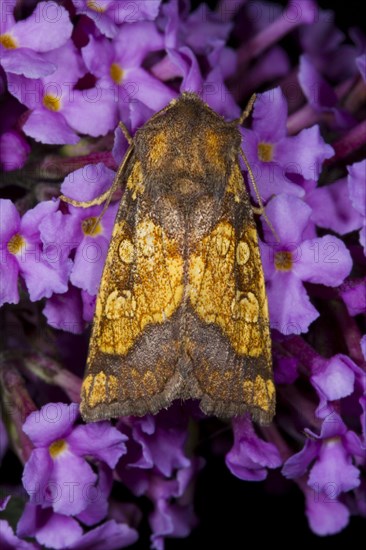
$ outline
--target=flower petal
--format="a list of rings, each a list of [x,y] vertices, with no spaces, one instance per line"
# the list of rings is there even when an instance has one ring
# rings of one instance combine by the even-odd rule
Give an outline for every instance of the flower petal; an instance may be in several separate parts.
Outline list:
[[[319,448],[320,446],[318,442],[308,439],[307,439],[304,446],[301,451],[291,456],[285,463],[281,471],[284,477],[289,479],[300,478],[306,473],[307,469],[311,462],[315,459],[318,454]]]
[[[358,212],[364,217],[366,216],[366,187],[365,183],[366,173],[366,160],[359,162],[354,164],[348,167],[348,187],[350,199],[354,209]]]
[[[118,122],[115,98],[113,91],[96,87],[82,91],[74,90],[72,96],[72,101],[65,103],[62,113],[67,123],[75,130],[80,133],[96,137],[107,134],[111,130],[115,128]]]
[[[74,263],[70,277],[70,280],[73,285],[86,291],[91,295],[96,295],[98,291],[107,253],[109,246],[109,241],[102,236],[94,237],[86,236],[83,240],[76,252]]]
[[[59,206],[59,200],[50,200],[48,201],[43,201],[39,203],[33,208],[27,211],[23,216],[20,224],[20,228],[21,234],[25,236],[28,239],[38,238],[39,234],[39,226],[46,216],[54,213],[58,210]]]
[[[276,87],[257,96],[253,111],[253,129],[258,135],[261,141],[268,142],[273,144],[287,135],[287,131],[286,126],[288,109],[286,99],[280,87]]]
[[[311,530],[316,534],[322,536],[335,534],[341,531],[349,522],[350,513],[347,507],[343,504],[334,499],[331,498],[323,493],[315,493],[309,490],[306,500],[306,513]]]
[[[351,464],[351,459],[348,455],[341,438],[326,440],[322,444],[319,457],[312,468],[309,476],[308,483],[309,486],[319,488],[326,493],[332,491],[336,499],[341,492],[346,492],[359,486],[360,482],[360,470]]]
[[[53,469],[49,481],[50,486],[57,486],[57,493],[56,497],[52,499],[52,506],[54,511],[68,516],[78,514],[84,510],[90,503],[90,488],[94,486],[97,480],[97,476],[93,471],[91,467],[84,459],[79,457],[74,454],[68,448],[59,454],[53,461]]]
[[[49,325],[59,330],[63,330],[75,334],[81,334],[85,329],[85,322],[83,318],[83,307],[80,290],[71,286],[65,294],[55,294],[47,300],[44,308],[43,313],[46,318]]]
[[[69,546],[69,550],[118,550],[131,545],[138,540],[138,534],[135,529],[131,528],[127,524],[117,523],[114,519],[106,522],[86,533],[75,543]]]
[[[126,453],[126,447],[125,442],[128,438],[108,422],[97,422],[85,425],[77,426],[73,431],[68,438],[68,442],[73,453],[81,456],[90,455],[108,464],[111,468],[115,467],[120,457]]]
[[[362,225],[362,218],[360,214],[353,209],[348,190],[346,179],[341,179],[334,183],[321,187],[315,189],[306,196],[306,202],[311,206],[312,210],[311,219],[320,227],[331,229],[341,235],[345,234],[360,228]]]
[[[277,195],[286,193],[297,196],[304,196],[304,189],[299,185],[295,183],[287,176],[285,167],[281,166],[279,163],[270,161],[268,162],[261,161],[259,158],[258,148],[260,143],[260,138],[258,134],[252,130],[240,128],[243,139],[242,147],[253,173],[262,200],[266,201],[272,197],[272,195]],[[252,185],[249,186],[254,200],[258,200],[252,189]]]
[[[49,479],[52,472],[52,460],[48,448],[35,448],[32,452],[24,467],[22,481],[24,488],[30,496],[30,502],[35,504],[46,505],[50,504],[49,496],[53,487],[49,486]]]
[[[277,273],[267,285],[267,293],[269,305],[270,319],[271,328],[274,328],[284,334],[298,334],[302,332],[307,332],[309,326],[319,315],[318,311],[314,308],[301,281],[290,272],[286,273]]]
[[[276,196],[270,201],[266,207],[266,214],[272,223],[275,230],[281,241],[280,245],[297,245],[301,242],[303,233],[310,218],[311,213],[311,209],[305,202],[298,198],[291,195],[281,194]],[[273,236],[268,225],[264,225],[265,236],[269,236],[269,242],[273,241]]]
[[[352,258],[345,244],[339,239],[331,235],[327,235],[321,238],[313,239],[303,242],[296,261],[293,265],[293,273],[297,275],[301,280],[314,283],[318,283],[333,287],[341,284],[350,272],[352,268]]]
[[[351,360],[346,356],[339,354],[326,361],[326,365],[320,369],[321,370],[311,376],[311,382],[315,384],[324,394],[329,401],[332,401],[343,398],[351,394],[354,388],[355,375],[352,367],[348,364]]]
[[[28,250],[26,249],[19,261],[19,266],[21,274],[25,281],[29,295],[31,301],[37,301],[45,297],[49,298],[54,293],[63,293],[68,291],[68,279],[72,264],[70,260],[66,263],[53,266],[42,259],[42,253],[39,247],[30,243]]]
[[[19,302],[18,280],[19,270],[18,263],[14,256],[2,250],[0,252],[1,256],[0,269],[0,307],[5,303],[15,304]]]
[[[101,463],[98,468],[98,482],[96,486],[89,487],[87,492],[88,500],[88,506],[77,516],[78,520],[88,526],[95,525],[104,519],[107,515],[110,503],[108,499],[113,483],[113,474],[110,468]]]
[[[134,68],[127,71],[125,85],[128,91],[128,85],[132,87],[131,94],[131,99],[137,99],[154,111],[158,111],[167,105],[174,95],[168,86],[167,86],[159,80],[151,75],[144,68]]]
[[[349,315],[354,316],[360,314],[366,313],[366,295],[365,291],[366,283],[366,278],[361,279],[352,279],[348,280],[341,286],[340,290],[340,294],[347,308]]]
[[[12,33],[17,40],[20,46],[40,52],[47,52],[63,45],[71,36],[73,27],[67,10],[55,2],[39,2],[36,6],[31,16],[24,20],[18,21],[12,30]]]
[[[17,75],[24,75],[25,77],[35,79],[44,77],[50,75],[56,71],[56,65],[50,61],[44,58],[44,56],[28,49],[21,48],[13,50],[2,52],[1,63],[5,72]],[[9,90],[12,94],[12,87],[10,86]]]
[[[0,216],[1,220],[0,233],[0,243],[2,247],[5,247],[12,236],[18,232],[20,224],[20,216],[15,206],[10,199],[0,199]]]
[[[0,541],[2,550],[38,550],[38,546],[34,544],[20,539],[15,535],[13,530],[6,520],[0,520]]]
[[[245,417],[239,420],[234,420],[233,424],[234,434],[234,444],[232,448],[226,456],[226,464],[230,471],[240,479],[252,481],[255,480],[262,480],[266,478],[267,472],[266,468],[276,468],[280,466],[282,462],[281,458],[277,449],[274,445],[261,439],[255,434],[251,421]]]
[[[23,430],[26,434],[36,446],[47,446],[56,440],[67,436],[71,431],[73,425],[79,413],[78,405],[74,404],[67,405],[63,403],[49,403],[40,409],[40,411],[32,412],[27,418],[23,426]]]
[[[68,174],[61,185],[61,192],[68,197],[78,201],[88,201],[93,199],[102,194],[110,188],[113,182],[116,173],[112,170],[108,168],[102,163],[95,164],[89,164]]]
[[[324,160],[333,156],[334,150],[330,145],[326,144],[320,134],[319,126],[316,125],[309,128],[304,129],[296,136],[285,138],[276,144],[274,158],[274,160],[284,167],[286,172],[294,172],[301,175],[305,179],[309,180],[311,179],[316,180],[320,174]]]
[[[17,535],[24,537],[35,537],[38,542],[48,548],[56,549],[64,549],[78,540],[83,533],[82,528],[75,519],[59,514],[54,513],[50,508],[45,509],[30,503],[26,503],[23,513],[17,525]]]
[[[124,68],[140,67],[145,57],[151,52],[159,50],[163,50],[164,46],[163,37],[159,32],[154,22],[134,22],[136,23],[123,24],[115,41],[116,61]]]
[[[79,140],[79,138],[72,128],[67,123],[65,119],[61,113],[52,112],[45,109],[34,110],[30,115],[23,126],[24,132],[29,136],[42,143],[51,144],[76,144]]]
[[[14,130],[11,130],[3,133],[0,137],[0,147],[1,155],[0,166],[6,171],[16,170],[22,168],[27,160],[30,150],[30,146],[21,133]]]

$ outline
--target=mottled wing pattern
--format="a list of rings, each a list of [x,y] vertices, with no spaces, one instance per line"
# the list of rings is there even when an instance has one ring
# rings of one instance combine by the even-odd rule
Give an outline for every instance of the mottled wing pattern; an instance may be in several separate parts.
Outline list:
[[[237,166],[236,171],[238,181],[232,182],[216,212],[217,218],[212,230],[194,245],[189,260],[190,308],[192,312],[188,318],[187,330],[190,340],[190,353],[193,365],[191,386],[193,394],[201,398],[201,407],[207,414],[228,417],[250,412],[254,418],[262,423],[271,422],[275,408],[275,391],[272,379],[271,348],[267,301],[256,228],[248,196],[243,185],[242,177]]]
[[[136,160],[132,158],[133,167],[129,171],[127,187],[116,218],[111,241],[98,295],[89,352],[86,374],[83,385],[81,410],[84,419],[88,421],[125,415],[154,412],[168,405],[178,391],[178,381],[175,375],[177,359],[179,355],[178,321],[176,312],[182,300],[183,292],[183,260],[176,241],[169,237],[154,216],[155,207],[144,193],[143,177]]]

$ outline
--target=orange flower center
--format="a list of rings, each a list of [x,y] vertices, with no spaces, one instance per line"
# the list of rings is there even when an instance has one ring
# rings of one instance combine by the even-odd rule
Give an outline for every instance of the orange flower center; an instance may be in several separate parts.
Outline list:
[[[7,49],[14,49],[18,46],[16,41],[14,37],[12,37],[9,33],[5,33],[5,34],[0,35],[0,44]]]
[[[120,65],[116,63],[112,63],[110,67],[110,74],[113,81],[117,84],[121,84],[123,78],[124,72]]]
[[[43,98],[43,103],[46,108],[51,111],[58,112],[61,108],[61,102],[59,98],[51,94],[46,94]]]
[[[50,455],[53,459],[55,458],[67,449],[67,444],[65,440],[64,439],[60,439],[55,441],[49,446],[49,451]]]
[[[100,222],[99,222],[97,217],[89,217],[91,218],[87,218],[82,221],[82,230],[85,236],[96,236],[102,232],[102,228]]]
[[[26,243],[25,239],[19,234],[15,234],[10,240],[7,245],[7,249],[11,254],[16,255],[22,250]]]
[[[275,253],[275,256],[274,260],[276,269],[282,271],[287,271],[291,270],[293,264],[293,260],[292,253],[288,251],[280,251]]]
[[[264,162],[268,162],[272,161],[273,157],[273,145],[269,143],[266,143],[262,142],[258,144],[258,156],[260,160]]]
[[[96,1],[92,0],[88,0],[86,4],[88,8],[94,11],[100,13],[104,13],[102,12],[106,11],[106,7],[105,7],[101,5]]]

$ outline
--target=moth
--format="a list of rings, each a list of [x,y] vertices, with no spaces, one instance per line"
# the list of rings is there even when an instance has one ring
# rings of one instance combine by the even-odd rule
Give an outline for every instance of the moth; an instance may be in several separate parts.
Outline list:
[[[118,211],[99,289],[82,392],[81,413],[86,422],[127,415],[142,415],[156,413],[176,399],[198,399],[205,414],[226,418],[249,413],[255,421],[265,424],[271,421],[275,411],[275,389],[273,381],[267,299],[253,211],[240,168],[241,138],[239,127],[250,111],[254,98],[240,119],[228,122],[209,107],[195,93],[184,93],[153,117],[129,139],[130,144],[109,195],[119,186],[126,187]],[[106,195],[85,204],[63,198],[76,206],[88,206],[105,201]]]

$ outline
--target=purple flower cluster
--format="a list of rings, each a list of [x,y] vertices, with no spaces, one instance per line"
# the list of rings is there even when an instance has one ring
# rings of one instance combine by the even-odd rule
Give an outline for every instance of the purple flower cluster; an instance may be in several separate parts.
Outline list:
[[[249,125],[242,129],[242,146],[253,171],[271,228],[262,215],[258,222],[262,260],[266,279],[272,333],[274,372],[278,399],[276,420],[268,427],[255,427],[249,417],[233,419],[231,449],[221,435],[211,452],[221,454],[231,474],[244,481],[261,481],[280,467],[283,478],[292,479],[305,495],[305,513],[311,530],[318,535],[336,534],[348,524],[351,514],[365,516],[366,420],[366,180],[364,100],[366,87],[366,35],[352,28],[348,42],[334,23],[334,13],[321,10],[313,0],[290,0],[285,9],[273,3],[221,0],[214,12],[204,3],[192,11],[189,0],[68,0],[64,2],[3,0],[0,16],[0,161],[5,183],[0,199],[0,304],[3,308],[5,353],[0,379],[4,399],[5,421],[0,420],[0,459],[14,451],[24,466],[22,480],[13,480],[17,491],[22,487],[22,509],[15,528],[9,513],[14,496],[1,487],[0,546],[5,548],[118,549],[136,542],[143,513],[151,528],[151,548],[163,550],[165,537],[187,537],[198,521],[193,508],[194,482],[205,461],[198,455],[186,452],[205,420],[192,403],[177,404],[155,416],[82,425],[76,403],[84,361],[85,332],[93,317],[97,292],[120,196],[115,196],[101,219],[103,205],[82,209],[59,201],[60,193],[78,201],[89,201],[108,190],[128,146],[117,124],[121,119],[132,134],[156,112],[185,90],[194,91],[228,120],[238,117],[248,97],[259,89]],[[281,39],[289,35],[294,49],[289,56]],[[143,501],[150,500],[149,512],[144,510]]]

